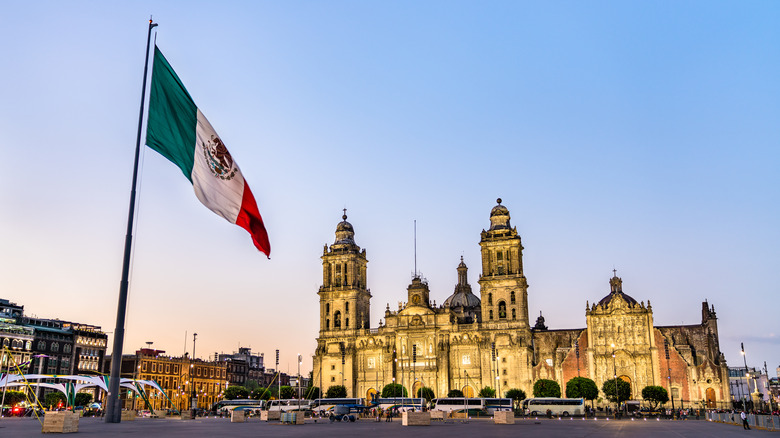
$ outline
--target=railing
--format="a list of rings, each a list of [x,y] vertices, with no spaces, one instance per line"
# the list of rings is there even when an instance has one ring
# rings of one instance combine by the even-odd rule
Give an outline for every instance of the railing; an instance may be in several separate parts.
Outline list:
[[[764,429],[772,431],[776,431],[780,430],[780,416],[776,415],[747,414],[747,419],[748,423],[751,427]],[[706,417],[708,421],[730,424],[741,425],[742,421],[740,412],[707,412]]]

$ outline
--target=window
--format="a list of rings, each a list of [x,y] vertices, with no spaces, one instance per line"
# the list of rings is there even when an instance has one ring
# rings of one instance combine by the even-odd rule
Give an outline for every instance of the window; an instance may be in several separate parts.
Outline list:
[[[156,363],[152,363],[152,365],[151,369],[153,373],[156,373],[157,371],[157,365]]]
[[[347,318],[349,317],[345,318],[345,328],[348,329],[349,327],[349,318]]]
[[[335,365],[331,365],[331,370],[335,370]]]
[[[462,364],[465,365],[469,365],[471,364],[470,355],[468,354],[464,354],[462,357]]]
[[[333,376],[331,376],[331,382],[335,382],[335,377]]]
[[[516,296],[515,291],[511,291],[510,296],[510,300],[511,304],[515,304],[516,302]]]
[[[70,344],[65,344],[63,347],[63,352],[66,353],[70,353],[72,348]]]
[[[39,341],[37,346],[38,350],[40,350],[42,351],[46,349],[46,345],[45,341]]]
[[[166,364],[165,368],[165,372],[166,374],[170,373],[170,365],[168,364]]]
[[[3,340],[3,344],[2,342],[3,347],[8,347],[9,345],[9,340],[10,339],[6,338],[4,339]]]
[[[373,357],[369,357],[367,361],[367,367],[370,368],[375,368],[375,358]]]
[[[506,303],[502,300],[503,301],[499,301],[498,308],[498,313],[499,319],[506,319]]]
[[[513,308],[512,311],[512,320],[516,320],[516,309]]]
[[[345,312],[347,312],[348,314],[349,310],[349,302],[346,302],[345,305]]]
[[[147,364],[145,361],[142,365],[142,371],[145,371],[143,372],[147,371]]]
[[[50,350],[53,352],[58,352],[59,350],[59,343],[57,342],[53,342],[50,346]]]
[[[330,320],[328,319],[326,319],[326,322],[325,329],[328,330],[330,329]]]
[[[330,303],[326,303],[325,311],[326,315],[329,315],[330,313]]]
[[[26,350],[31,350],[32,348],[32,341],[27,341],[25,347]]]
[[[334,329],[340,329],[341,327],[341,313],[340,311],[336,311],[334,314]]]

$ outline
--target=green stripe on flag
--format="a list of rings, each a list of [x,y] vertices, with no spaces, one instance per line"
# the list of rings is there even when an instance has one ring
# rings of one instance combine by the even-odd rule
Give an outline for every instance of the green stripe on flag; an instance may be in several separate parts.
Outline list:
[[[196,142],[197,107],[179,78],[159,49],[155,46],[153,69],[151,85],[146,144],[177,165],[191,182]]]

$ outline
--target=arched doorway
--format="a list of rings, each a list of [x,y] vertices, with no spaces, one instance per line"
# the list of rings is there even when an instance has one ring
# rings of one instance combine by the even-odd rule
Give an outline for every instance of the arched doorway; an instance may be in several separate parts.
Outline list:
[[[413,386],[412,389],[411,397],[415,398],[419,397],[418,394],[419,389],[423,387],[423,386],[422,382],[418,381],[416,381]]]
[[[715,390],[712,388],[707,388],[705,393],[706,407],[709,408],[716,408],[716,401]]]
[[[379,392],[376,389],[372,388],[371,388],[367,390],[366,395],[366,401],[372,401],[377,393]]]
[[[462,388],[462,391],[464,395],[464,397],[471,398],[475,397],[475,392],[473,388],[471,386],[467,385]]]

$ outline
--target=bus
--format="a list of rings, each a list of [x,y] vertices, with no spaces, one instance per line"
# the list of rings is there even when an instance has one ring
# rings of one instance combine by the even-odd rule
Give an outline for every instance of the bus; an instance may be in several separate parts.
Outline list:
[[[233,400],[224,400],[214,403],[211,408],[210,411],[218,413],[219,412],[228,414],[234,410],[246,410],[254,413],[266,407],[266,400],[240,399],[235,399]]]
[[[463,412],[464,408],[471,410],[482,410],[485,408],[484,399],[480,398],[447,397],[449,398],[439,398],[434,400],[434,406],[432,410],[444,411],[449,413],[454,411],[459,412]]]
[[[532,398],[524,400],[522,403],[523,413],[530,415],[546,415],[547,411],[550,410],[552,415],[565,417],[570,416],[580,416],[585,414],[584,402],[584,398],[559,398],[543,397],[541,398]]]
[[[321,399],[316,399],[311,405],[311,409],[315,414],[326,415],[333,411],[335,406],[343,406],[351,409],[356,408],[361,411],[365,408],[364,399],[362,398],[323,398]]]
[[[484,398],[484,407],[488,413],[492,415],[496,411],[513,411],[513,402],[511,398]]]
[[[403,412],[410,410],[422,411],[424,403],[424,398],[393,397],[381,398],[377,399],[376,406],[384,411],[391,409],[399,412]]]
[[[299,399],[284,399],[280,400],[271,400],[267,402],[266,409],[270,411],[291,412],[300,410],[303,411],[310,410],[311,406],[311,400]]]

